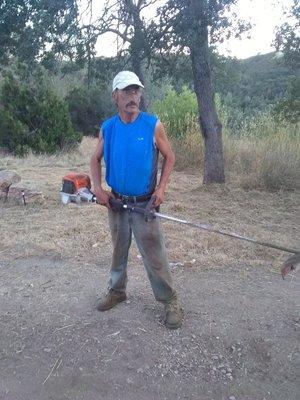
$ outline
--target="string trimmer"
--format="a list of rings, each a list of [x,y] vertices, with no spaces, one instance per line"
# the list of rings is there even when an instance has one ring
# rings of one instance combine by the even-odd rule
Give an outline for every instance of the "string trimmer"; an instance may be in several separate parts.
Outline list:
[[[296,249],[286,247],[254,239],[235,233],[217,229],[210,225],[192,222],[179,218],[157,212],[153,207],[154,198],[152,196],[146,208],[138,207],[138,205],[130,203],[124,203],[120,200],[112,198],[110,200],[110,204],[113,210],[118,211],[125,211],[138,213],[144,215],[145,219],[148,221],[156,217],[179,223],[215,233],[256,244],[294,254],[284,263],[281,271],[283,279],[300,262],[300,251]],[[84,173],[70,173],[62,179],[62,186],[60,194],[62,203],[67,204],[71,202],[78,204],[83,203],[97,203],[97,198],[91,191],[91,182],[89,176]]]

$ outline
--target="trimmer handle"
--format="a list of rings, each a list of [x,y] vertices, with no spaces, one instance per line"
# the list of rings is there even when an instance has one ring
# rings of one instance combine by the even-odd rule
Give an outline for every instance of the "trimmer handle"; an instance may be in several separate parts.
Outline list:
[[[151,198],[149,202],[146,207],[146,208],[139,207],[133,204],[125,204],[120,200],[114,198],[110,198],[109,202],[113,211],[118,212],[124,211],[128,211],[137,213],[142,214],[145,218],[146,222],[148,222],[154,219],[155,217],[154,213],[153,204],[155,202],[155,198]]]
[[[113,211],[114,211],[118,212],[123,211],[125,210],[124,205],[121,200],[116,199],[114,198],[110,198],[109,201],[111,207]]]

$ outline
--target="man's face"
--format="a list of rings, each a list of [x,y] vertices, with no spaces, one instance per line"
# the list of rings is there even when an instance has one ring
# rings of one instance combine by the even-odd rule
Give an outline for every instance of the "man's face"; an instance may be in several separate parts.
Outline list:
[[[113,94],[113,98],[120,112],[124,112],[130,114],[134,114],[138,112],[139,110],[139,106],[142,93],[142,89],[139,86],[135,85],[131,85],[123,89],[117,89]]]

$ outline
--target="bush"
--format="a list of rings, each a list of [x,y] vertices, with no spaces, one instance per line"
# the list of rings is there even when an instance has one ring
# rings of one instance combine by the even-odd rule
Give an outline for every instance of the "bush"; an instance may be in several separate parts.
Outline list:
[[[22,155],[31,150],[36,153],[50,153],[70,147],[78,143],[81,139],[81,135],[74,130],[71,122],[67,103],[63,100],[58,98],[47,79],[43,69],[40,67],[31,72],[26,65],[22,64],[14,70],[5,73],[0,95],[0,146],[17,155]]]
[[[85,135],[97,135],[99,130],[99,125],[102,121],[116,112],[115,107],[112,101],[111,92],[107,89],[102,89],[95,85],[89,88],[87,87],[79,87],[72,90],[67,97],[72,122],[78,131],[82,132]]]
[[[25,146],[25,143],[22,143],[22,138],[25,137],[26,133],[28,130],[27,126],[23,124],[19,121],[14,119],[11,113],[5,110],[0,110],[0,146],[11,152],[15,152],[17,154],[21,154],[23,146]]]
[[[186,87],[182,87],[182,92],[178,94],[174,89],[169,89],[164,99],[153,103],[153,110],[159,117],[166,127],[167,130],[170,137],[181,138],[185,137],[188,133],[190,131],[191,125],[197,125],[198,115],[198,109],[196,95]]]
[[[289,93],[287,97],[277,102],[274,107],[273,111],[275,116],[277,120],[285,121],[287,122],[296,124],[300,122],[300,78],[294,78],[291,83],[291,87]]]

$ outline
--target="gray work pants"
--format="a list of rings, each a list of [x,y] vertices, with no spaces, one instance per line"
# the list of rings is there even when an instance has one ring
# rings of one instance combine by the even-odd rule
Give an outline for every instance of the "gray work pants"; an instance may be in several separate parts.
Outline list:
[[[109,222],[113,245],[113,253],[110,279],[108,285],[110,289],[118,291],[125,291],[127,282],[127,263],[129,250],[133,233],[136,242],[144,263],[152,288],[156,300],[166,304],[176,299],[176,293],[173,288],[172,283],[172,279],[167,258],[163,235],[159,218],[153,219],[152,221],[146,222],[143,215],[137,213],[125,211],[117,212],[108,209]],[[148,203],[138,203],[139,207],[143,207]]]

